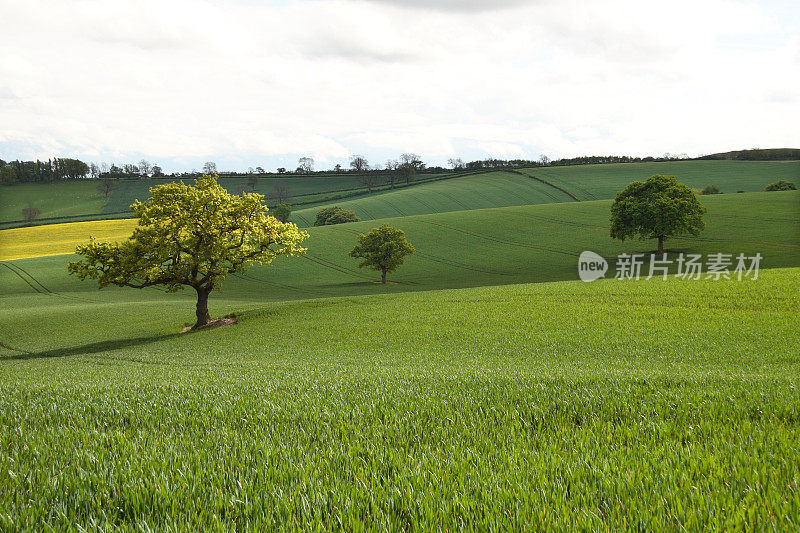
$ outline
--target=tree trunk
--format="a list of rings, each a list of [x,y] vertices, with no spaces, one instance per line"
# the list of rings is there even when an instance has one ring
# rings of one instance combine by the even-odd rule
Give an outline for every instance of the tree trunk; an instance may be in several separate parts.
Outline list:
[[[211,291],[210,289],[202,287],[198,288],[196,286],[197,296],[196,313],[197,321],[192,329],[197,329],[209,323],[210,319],[208,308],[208,298]]]
[[[658,249],[657,253],[659,254],[663,254],[664,252],[664,247],[663,242],[664,244],[664,237],[659,235],[658,240]]]
[[[386,284],[387,282],[387,273],[386,269],[383,269],[382,272],[382,279],[381,283]]]

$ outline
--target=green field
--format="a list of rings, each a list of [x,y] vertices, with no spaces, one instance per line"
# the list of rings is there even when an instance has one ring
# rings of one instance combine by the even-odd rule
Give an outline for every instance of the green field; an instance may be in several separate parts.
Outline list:
[[[172,299],[97,303],[62,297],[30,296],[0,310],[3,339],[33,353],[8,355],[0,366],[0,486],[0,523],[5,529],[53,527],[231,527],[438,528],[498,527],[503,528],[795,529],[800,511],[800,358],[797,269],[764,271],[756,282],[712,281],[569,282],[273,303],[230,301],[221,306],[241,312],[238,326],[186,335],[174,335],[174,321],[187,303]]]
[[[370,203],[374,216],[399,215],[382,221],[404,230],[417,251],[385,286],[346,255],[357,235],[379,224],[372,221],[309,229],[308,254],[231,276],[209,302],[213,316],[236,313],[237,326],[179,335],[194,318],[194,294],[115,288],[101,290],[66,275],[69,254],[0,261],[0,529],[315,529],[745,529],[793,530],[800,527],[800,296],[800,191],[703,196],[707,227],[700,236],[666,240],[669,252],[763,254],[758,280],[708,280],[576,281],[579,252],[590,249],[613,261],[616,254],[653,251],[654,241],[613,241],[609,236],[610,200],[557,202],[548,186],[520,175],[495,173],[425,184],[355,200]],[[69,248],[101,229],[118,236],[113,222],[0,231],[0,247],[16,246],[33,256]],[[409,217],[423,199],[433,212]]]
[[[569,194],[581,200],[609,199],[633,180],[643,180],[656,173],[676,175],[679,180],[699,190],[710,184],[716,185],[725,193],[763,191],[767,184],[783,178],[797,183],[800,176],[800,162],[698,161],[674,161],[676,162],[591,165],[523,169],[521,173],[534,176],[556,187],[514,173],[501,171],[466,174],[420,174],[417,182],[388,192],[383,184],[380,190],[368,194],[357,175],[349,174],[267,176],[258,178],[255,191],[269,197],[276,184],[287,185],[295,208],[292,220],[302,226],[311,226],[317,211],[325,206],[338,205],[353,209],[363,220],[494,207],[573,201]],[[30,200],[42,210],[41,219],[69,216],[82,220],[125,216],[133,200],[148,198],[150,187],[170,181],[170,179],[144,179],[140,180],[120,180],[106,202],[95,189],[95,184],[89,181],[76,181],[50,185],[21,185],[0,188],[0,227],[13,227],[21,218],[21,210]],[[231,192],[238,194],[247,186],[247,178],[223,178],[219,182]],[[49,223],[65,220],[42,220]]]

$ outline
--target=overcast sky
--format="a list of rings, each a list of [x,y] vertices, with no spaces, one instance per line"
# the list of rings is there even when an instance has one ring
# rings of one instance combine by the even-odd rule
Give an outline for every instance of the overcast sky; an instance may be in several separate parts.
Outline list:
[[[74,1],[0,0],[0,159],[73,156],[89,161],[134,162],[144,157],[169,171],[199,169],[205,160],[217,161],[219,169],[294,167],[302,154],[316,158],[318,168],[328,168],[358,153],[379,164],[406,151],[419,153],[427,163],[445,163],[448,158],[529,158],[605,154],[656,155],[666,152],[694,155],[741,148],[800,146],[800,8],[795,1],[649,0],[441,0],[133,1]]]

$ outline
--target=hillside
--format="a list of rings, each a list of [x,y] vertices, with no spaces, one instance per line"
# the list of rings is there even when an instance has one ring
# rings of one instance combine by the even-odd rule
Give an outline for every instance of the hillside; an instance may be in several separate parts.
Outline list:
[[[403,184],[394,191],[374,191],[369,195],[356,174],[271,176],[258,178],[255,190],[267,196],[273,193],[276,184],[287,185],[295,210],[294,219],[300,226],[311,225],[318,209],[332,205],[346,205],[366,220],[370,219],[471,209],[567,201],[611,198],[631,181],[644,179],[656,173],[676,175],[678,179],[699,190],[708,185],[716,185],[725,193],[762,191],[767,184],[783,178],[797,183],[800,176],[800,162],[700,161],[676,161],[663,163],[640,163],[546,167],[523,169],[521,173],[541,179],[547,183],[524,179],[518,172],[496,171],[476,174],[468,172],[438,175],[423,174],[406,189]],[[128,216],[127,207],[136,199],[147,198],[149,188],[169,179],[121,180],[106,202],[88,181],[13,186],[0,188],[0,228],[19,226],[22,208],[30,201],[42,211],[38,224]],[[230,191],[239,194],[247,185],[247,178],[224,178],[219,181]],[[52,219],[65,216],[70,219]]]
[[[505,284],[577,279],[577,258],[581,251],[591,250],[611,259],[624,253],[653,251],[654,242],[612,240],[608,233],[610,200],[463,211],[380,220],[405,230],[417,250],[396,275],[389,277],[398,284],[382,286],[371,283],[378,278],[373,272],[356,269],[357,261],[346,256],[357,235],[377,225],[371,221],[310,229],[307,256],[292,260],[281,258],[268,267],[254,267],[247,275],[230,277],[224,286],[224,298],[248,301],[266,301]],[[764,268],[800,266],[800,191],[776,193],[754,193],[701,197],[708,209],[706,229],[699,238],[686,237],[667,240],[667,249],[703,254],[719,252],[762,254]],[[31,294],[35,291],[10,269],[20,267],[55,293],[80,293],[94,300],[164,298],[157,290],[107,289],[98,292],[91,282],[82,283],[66,275],[65,267],[69,255],[11,261],[6,268],[0,267],[0,294]],[[46,233],[36,227],[0,231],[0,251],[23,256],[70,252],[92,232],[84,227],[82,238],[71,223],[58,232],[52,225]],[[131,221],[116,221],[118,238],[129,235]],[[219,312],[219,296],[212,296],[212,312]],[[186,307],[187,318],[193,309]],[[39,231],[35,240],[29,235]]]

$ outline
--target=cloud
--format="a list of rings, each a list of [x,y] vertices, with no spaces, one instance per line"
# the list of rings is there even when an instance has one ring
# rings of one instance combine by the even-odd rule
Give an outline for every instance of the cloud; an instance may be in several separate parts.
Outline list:
[[[461,12],[477,12],[494,11],[523,6],[542,2],[542,0],[366,0],[364,1],[380,4],[392,5],[404,8]]]
[[[351,153],[361,153],[376,162],[413,150],[434,164],[449,158],[526,157],[621,153],[641,155],[671,152],[695,154],[745,146],[796,145],[796,126],[791,117],[800,116],[800,102],[790,90],[800,85],[800,69],[786,68],[800,59],[798,28],[784,12],[768,5],[730,0],[675,0],[669,4],[631,1],[403,2],[388,0],[325,0],[270,3],[122,0],[117,2],[35,0],[4,4],[4,37],[0,44],[0,159],[67,155],[121,162],[145,157],[173,170],[215,159],[221,166],[291,166],[299,155],[311,155],[321,162],[345,162]]]

